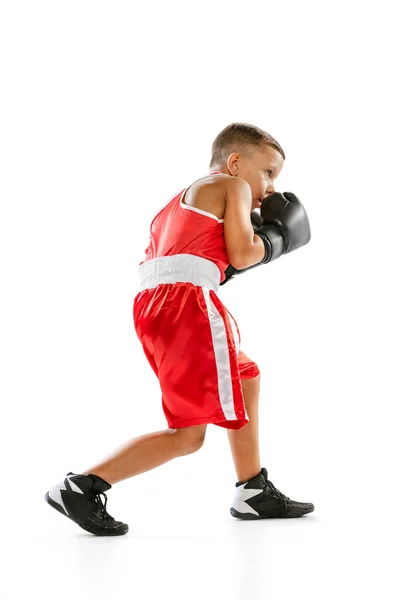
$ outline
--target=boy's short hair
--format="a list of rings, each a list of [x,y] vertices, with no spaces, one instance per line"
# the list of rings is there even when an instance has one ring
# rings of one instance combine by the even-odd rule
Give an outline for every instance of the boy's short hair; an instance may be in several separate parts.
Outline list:
[[[269,134],[263,130],[255,126],[244,123],[232,123],[223,129],[216,137],[212,145],[212,157],[210,163],[210,168],[223,165],[226,161],[232,152],[238,152],[246,157],[251,158],[257,148],[261,148],[267,145],[272,147],[280,153],[285,160],[285,155],[283,150],[276,140]]]

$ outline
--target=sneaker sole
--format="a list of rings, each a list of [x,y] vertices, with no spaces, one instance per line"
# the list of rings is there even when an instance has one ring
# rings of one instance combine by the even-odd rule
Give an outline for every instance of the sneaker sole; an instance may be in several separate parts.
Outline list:
[[[47,503],[61,514],[69,519],[83,529],[88,532],[94,535],[99,536],[116,536],[123,535],[127,533],[129,529],[128,525],[124,525],[126,526],[117,531],[111,531],[107,532],[106,529],[104,532],[100,531],[96,531],[91,530],[90,526],[81,523],[77,521],[68,515],[60,505],[52,500],[47,492],[44,497]]]
[[[285,515],[280,517],[260,516],[249,513],[239,513],[233,506],[230,510],[230,514],[235,518],[243,520],[259,520],[263,519],[284,518],[294,518],[301,517],[314,511],[314,507],[311,507],[307,510],[303,509],[299,509],[293,508],[289,513]]]

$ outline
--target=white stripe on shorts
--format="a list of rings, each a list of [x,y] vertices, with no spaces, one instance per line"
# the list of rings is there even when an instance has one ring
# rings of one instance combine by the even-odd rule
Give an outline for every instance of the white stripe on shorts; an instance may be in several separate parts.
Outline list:
[[[216,360],[216,364],[218,377],[218,387],[220,403],[224,413],[226,420],[235,420],[238,418],[235,412],[233,394],[231,373],[227,337],[224,320],[215,306],[210,296],[210,291],[207,287],[202,287],[205,301],[207,308]],[[238,355],[239,351],[238,344],[239,340],[234,323],[230,317],[231,326],[233,331],[236,349]]]

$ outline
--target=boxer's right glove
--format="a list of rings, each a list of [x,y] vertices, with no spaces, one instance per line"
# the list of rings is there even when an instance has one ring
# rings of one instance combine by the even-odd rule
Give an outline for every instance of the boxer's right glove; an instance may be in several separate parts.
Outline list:
[[[299,200],[293,193],[287,192],[282,193],[276,192],[265,198],[261,206],[260,215],[254,211],[251,215],[254,233],[262,239],[265,247],[265,255],[262,261],[244,269],[239,270],[230,265],[225,271],[226,279],[219,285],[224,285],[227,281],[237,275],[278,258],[283,254],[288,253],[305,245],[309,242],[311,235],[308,217],[304,208]]]
[[[305,245],[309,242],[311,237],[310,226],[307,214],[299,199],[292,192],[285,192],[283,193],[275,192],[263,200],[260,211],[262,222],[262,226],[253,232],[262,239],[265,247],[265,255],[260,264],[264,264],[272,261]]]

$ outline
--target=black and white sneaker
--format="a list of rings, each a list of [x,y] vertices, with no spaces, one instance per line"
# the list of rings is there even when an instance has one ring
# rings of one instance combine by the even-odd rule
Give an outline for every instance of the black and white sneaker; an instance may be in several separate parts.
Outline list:
[[[230,512],[233,517],[245,520],[252,520],[270,518],[287,518],[300,517],[315,510],[313,503],[303,503],[292,500],[279,491],[268,478],[268,474],[266,469],[262,468],[259,474],[245,482],[236,482],[236,492]]]
[[[128,532],[129,528],[127,524],[117,521],[106,512],[107,498],[105,492],[113,486],[95,474],[83,475],[70,472],[63,481],[51,488],[44,496],[45,500],[56,510],[76,523],[83,529],[95,535],[102,536],[111,536],[122,535]],[[104,495],[105,503],[101,500],[100,495]]]

